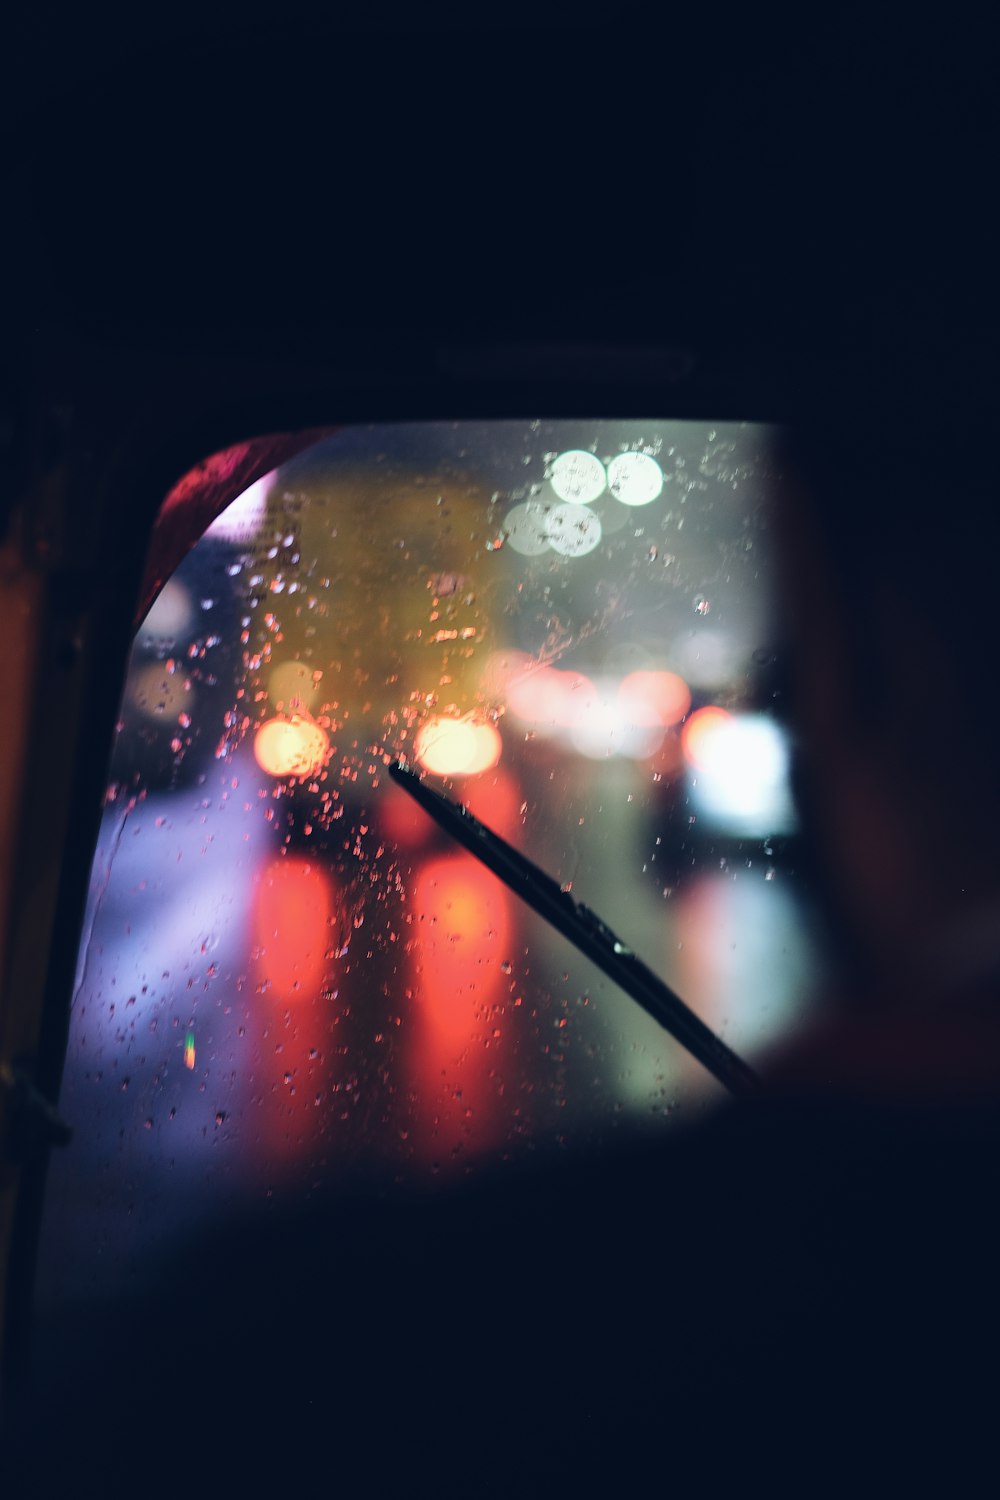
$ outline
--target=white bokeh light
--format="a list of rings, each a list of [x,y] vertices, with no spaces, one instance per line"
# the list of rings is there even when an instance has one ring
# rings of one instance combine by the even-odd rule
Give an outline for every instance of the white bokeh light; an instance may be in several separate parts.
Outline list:
[[[536,502],[528,502],[514,506],[504,519],[503,529],[508,545],[521,556],[537,556],[549,550],[549,540],[546,530],[546,523],[553,507]]]
[[[595,500],[604,492],[607,482],[604,466],[595,455],[584,450],[570,450],[561,454],[553,463],[550,478],[551,487],[561,500],[582,505],[588,504]]]
[[[581,557],[595,550],[601,541],[602,529],[599,518],[585,506],[567,503],[556,507],[549,513],[546,524],[546,537],[553,550],[565,557]]]
[[[638,452],[626,452],[619,455],[609,463],[607,474],[608,487],[615,498],[623,504],[634,507],[644,506],[656,500],[663,490],[663,474],[659,464],[651,456]]]
[[[590,759],[601,760],[616,756],[643,760],[656,751],[664,739],[665,731],[662,725],[637,724],[623,708],[617,692],[617,684],[604,682],[600,694],[588,704],[586,713],[581,714],[571,728],[570,735],[572,745],[581,754]]]
[[[697,811],[717,826],[739,835],[758,836],[792,832],[796,824],[788,780],[789,755],[786,737],[779,725],[765,715],[721,715],[717,727],[699,740],[699,764],[691,779],[691,800]]]

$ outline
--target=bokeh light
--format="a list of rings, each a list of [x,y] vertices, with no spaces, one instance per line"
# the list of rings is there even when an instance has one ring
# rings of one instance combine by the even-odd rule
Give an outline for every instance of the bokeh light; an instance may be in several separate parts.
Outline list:
[[[412,1144],[417,1154],[435,1162],[435,1170],[465,1166],[470,1158],[509,1139],[510,1117],[502,1099],[510,1052],[508,1036],[515,1023],[517,1000],[508,1010],[511,945],[514,930],[514,899],[501,883],[469,854],[458,852],[422,862],[410,886],[408,906],[417,940],[407,945],[408,975],[415,1004],[408,1057],[409,1083],[424,1106],[413,1120]]]
[[[176,722],[182,713],[190,713],[196,700],[194,691],[184,672],[169,662],[151,662],[134,674],[129,682],[129,697],[142,716],[155,722]]]
[[[663,473],[655,459],[641,452],[627,452],[618,455],[608,466],[607,476],[608,486],[612,494],[623,504],[634,507],[644,506],[656,500],[663,490]]]
[[[325,765],[330,753],[329,742],[323,729],[312,721],[293,714],[289,719],[271,719],[260,726],[255,735],[254,754],[260,768],[272,777],[312,777]]]
[[[659,722],[636,723],[623,712],[619,695],[610,682],[591,702],[586,713],[580,715],[571,730],[571,740],[576,751],[590,759],[606,759],[612,756],[622,756],[632,759],[645,759],[654,754],[662,742],[665,732],[663,725]]]
[[[547,517],[545,530],[549,544],[554,551],[565,557],[581,557],[595,550],[601,542],[602,528],[599,518],[584,505],[565,503],[554,508]]]
[[[560,500],[585,505],[597,499],[605,491],[607,480],[603,464],[594,454],[583,450],[569,450],[559,455],[552,464],[550,479],[551,487]]]
[[[381,790],[380,811],[380,825],[389,841],[398,848],[411,851],[420,847],[431,838],[437,826],[430,817],[412,797],[394,782],[387,780]]]
[[[690,691],[682,677],[668,671],[637,670],[628,674],[622,681],[618,690],[618,698],[622,713],[629,722],[638,725],[660,724],[669,727],[679,723],[688,711],[691,701]]]
[[[501,736],[493,725],[462,720],[435,718],[428,721],[419,731],[415,743],[415,754],[424,769],[437,776],[469,776],[483,773],[499,763],[502,752]]]
[[[288,661],[274,666],[268,678],[267,689],[271,702],[276,709],[284,708],[291,712],[312,707],[318,694],[318,684],[314,679],[314,673],[307,664],[299,661]]]
[[[473,815],[502,837],[512,839],[523,826],[523,789],[515,778],[501,769],[472,779],[463,789],[462,801]]]
[[[727,710],[716,706],[708,706],[698,710],[687,720],[682,732],[682,746],[685,759],[690,766],[697,770],[709,770],[718,751],[719,734],[724,733],[731,716]]]
[[[438,1043],[438,1067],[452,1061],[486,1029],[488,1003],[507,988],[502,964],[509,959],[512,899],[500,881],[471,855],[459,852],[423,862],[415,875],[410,894],[410,908],[420,943],[413,946],[423,1019],[429,1023]]]
[[[597,691],[591,679],[581,672],[539,665],[529,658],[525,667],[509,678],[506,688],[506,699],[509,708],[517,717],[543,733],[562,727],[568,728],[586,718],[597,699]]]
[[[553,507],[537,502],[528,502],[514,506],[507,514],[503,524],[503,530],[509,545],[514,551],[523,556],[538,556],[549,550],[549,538],[546,531],[546,522]]]
[[[334,955],[352,929],[342,890],[323,861],[282,853],[260,866],[255,877],[250,920],[250,971],[254,998],[247,1011],[257,1056],[253,1068],[258,1111],[253,1122],[266,1156],[285,1162],[310,1153],[329,1127],[329,1116],[323,1108],[332,1079],[329,1059],[331,1023],[340,1024],[343,1016],[335,983],[332,994],[324,991],[325,980],[337,963]],[[338,984],[343,984],[343,968],[338,973]]]
[[[737,834],[756,835],[789,833],[795,829],[795,818],[788,780],[789,748],[783,731],[774,720],[759,714],[734,715],[719,708],[704,708],[686,723],[682,738],[685,758],[692,770],[691,795],[693,805],[714,824]]]
[[[332,883],[329,874],[318,861],[292,856],[280,856],[271,860],[261,871],[256,882],[252,917],[254,965],[257,980],[280,1002],[315,1000],[325,973],[327,948],[330,942],[330,923],[334,916]]]

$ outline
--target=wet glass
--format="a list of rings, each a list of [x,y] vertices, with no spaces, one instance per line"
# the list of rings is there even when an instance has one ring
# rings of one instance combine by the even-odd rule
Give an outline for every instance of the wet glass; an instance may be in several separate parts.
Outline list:
[[[138,633],[129,665],[79,958],[61,1110],[76,1130],[73,1147],[53,1163],[40,1267],[41,1302],[115,1292],[140,1273],[145,1252],[241,1200],[294,1186],[307,1193],[344,1184],[440,1181],[543,1148],[604,1140],[623,1130],[666,1130],[718,1102],[720,1086],[641,1010],[426,817],[386,775],[401,755],[589,905],[748,1062],[804,1020],[817,961],[807,898],[796,868],[788,731],[766,682],[777,635],[768,517],[775,486],[772,433],[760,425],[649,421],[407,424],[345,428],[253,486],[216,521],[168,583]]]

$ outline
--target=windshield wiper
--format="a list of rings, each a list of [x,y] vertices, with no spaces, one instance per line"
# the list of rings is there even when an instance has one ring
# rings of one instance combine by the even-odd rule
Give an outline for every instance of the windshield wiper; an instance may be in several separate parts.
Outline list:
[[[747,1097],[760,1089],[759,1079],[749,1066],[721,1041],[655,973],[590,909],[576,901],[549,876],[460,805],[431,788],[400,760],[389,767],[389,775],[449,834],[608,975],[733,1094]]]

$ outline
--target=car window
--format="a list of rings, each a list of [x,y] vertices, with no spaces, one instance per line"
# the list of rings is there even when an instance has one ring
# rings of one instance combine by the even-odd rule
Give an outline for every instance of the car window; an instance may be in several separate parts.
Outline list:
[[[40,1261],[41,1303],[108,1294],[142,1273],[144,1254],[244,1198],[365,1181],[391,1190],[630,1131],[667,1131],[717,1104],[720,1086],[638,1007],[435,826],[386,775],[401,755],[594,909],[735,1049],[750,1060],[805,1019],[818,963],[788,784],[789,734],[769,669],[779,642],[767,517],[777,481],[771,430],[738,422],[542,421],[362,425],[337,432],[255,483],[214,522],[167,583],[138,631],[128,667],[79,957],[61,1109],[76,1131],[72,1148],[53,1162]]]

